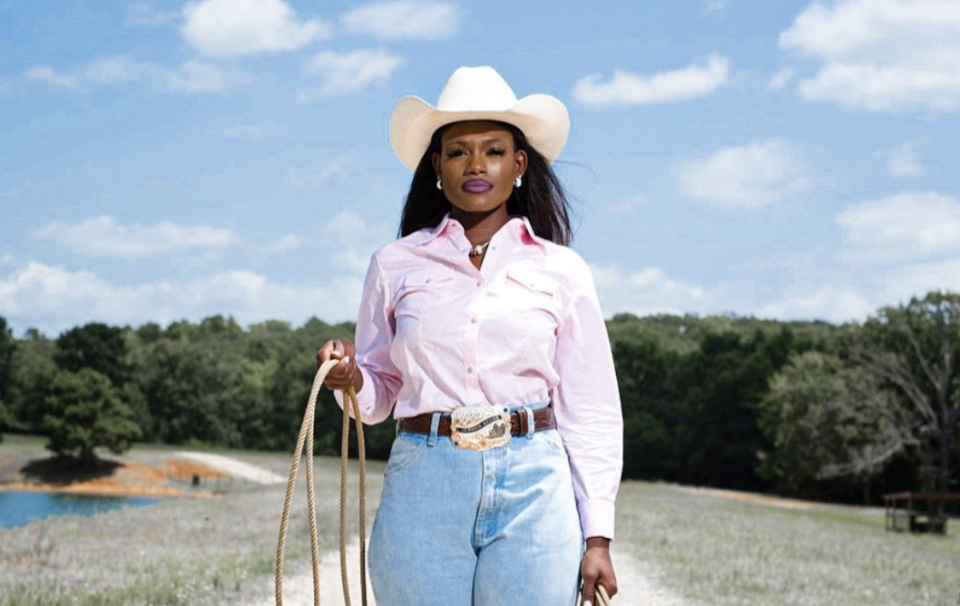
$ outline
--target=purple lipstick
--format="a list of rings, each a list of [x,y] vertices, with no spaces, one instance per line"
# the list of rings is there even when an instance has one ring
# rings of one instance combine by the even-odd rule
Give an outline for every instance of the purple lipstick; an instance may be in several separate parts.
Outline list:
[[[479,179],[472,179],[465,182],[462,186],[463,190],[469,193],[476,193],[474,194],[484,193],[492,189],[493,185],[486,181]]]

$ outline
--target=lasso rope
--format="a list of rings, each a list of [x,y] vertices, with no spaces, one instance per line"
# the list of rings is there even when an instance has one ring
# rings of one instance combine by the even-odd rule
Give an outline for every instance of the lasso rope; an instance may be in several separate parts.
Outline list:
[[[313,440],[316,402],[319,391],[329,371],[338,364],[339,360],[331,359],[321,365],[315,376],[300,431],[288,481],[278,541],[275,576],[275,597],[277,606],[283,606],[282,585],[282,573],[287,526],[301,455],[306,444],[306,470],[307,494],[313,573],[314,606],[320,606],[320,585],[319,552],[314,487],[313,464]],[[351,605],[346,562],[346,500],[347,468],[350,416],[351,408],[356,422],[360,466],[359,471],[359,535],[361,600],[362,606],[367,606],[365,528],[365,450],[361,415],[355,391],[352,387],[343,392],[344,399],[341,449],[340,514],[339,538],[341,574],[345,606]]]

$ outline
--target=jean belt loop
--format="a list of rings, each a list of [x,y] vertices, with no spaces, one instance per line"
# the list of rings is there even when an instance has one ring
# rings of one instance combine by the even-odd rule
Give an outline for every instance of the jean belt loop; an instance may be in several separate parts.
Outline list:
[[[441,413],[437,412],[432,414],[431,423],[430,433],[428,438],[427,445],[431,447],[435,446],[437,440]]]
[[[527,428],[526,439],[532,439],[536,430],[534,418],[534,414],[533,409],[528,407],[524,407],[522,412],[525,412],[527,420]]]
[[[399,436],[402,432],[402,422],[399,420],[397,420],[395,426],[395,437]]]

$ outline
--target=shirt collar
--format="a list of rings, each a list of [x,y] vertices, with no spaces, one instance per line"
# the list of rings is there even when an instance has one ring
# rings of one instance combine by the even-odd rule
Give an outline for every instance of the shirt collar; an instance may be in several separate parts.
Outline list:
[[[528,218],[524,216],[513,216],[508,221],[494,237],[498,236],[505,231],[523,244],[533,244],[545,251],[546,246],[543,239],[536,234]],[[458,229],[462,233],[463,229],[456,220],[451,218],[449,212],[443,218],[439,224],[427,232],[417,244],[422,246],[447,233],[449,229]]]

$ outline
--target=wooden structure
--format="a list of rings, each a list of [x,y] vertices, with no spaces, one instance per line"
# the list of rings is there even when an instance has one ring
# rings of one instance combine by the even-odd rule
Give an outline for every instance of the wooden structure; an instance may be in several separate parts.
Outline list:
[[[886,515],[886,531],[906,531],[920,533],[927,532],[947,535],[947,520],[952,517],[960,518],[960,494],[943,493],[906,492],[884,495]]]

